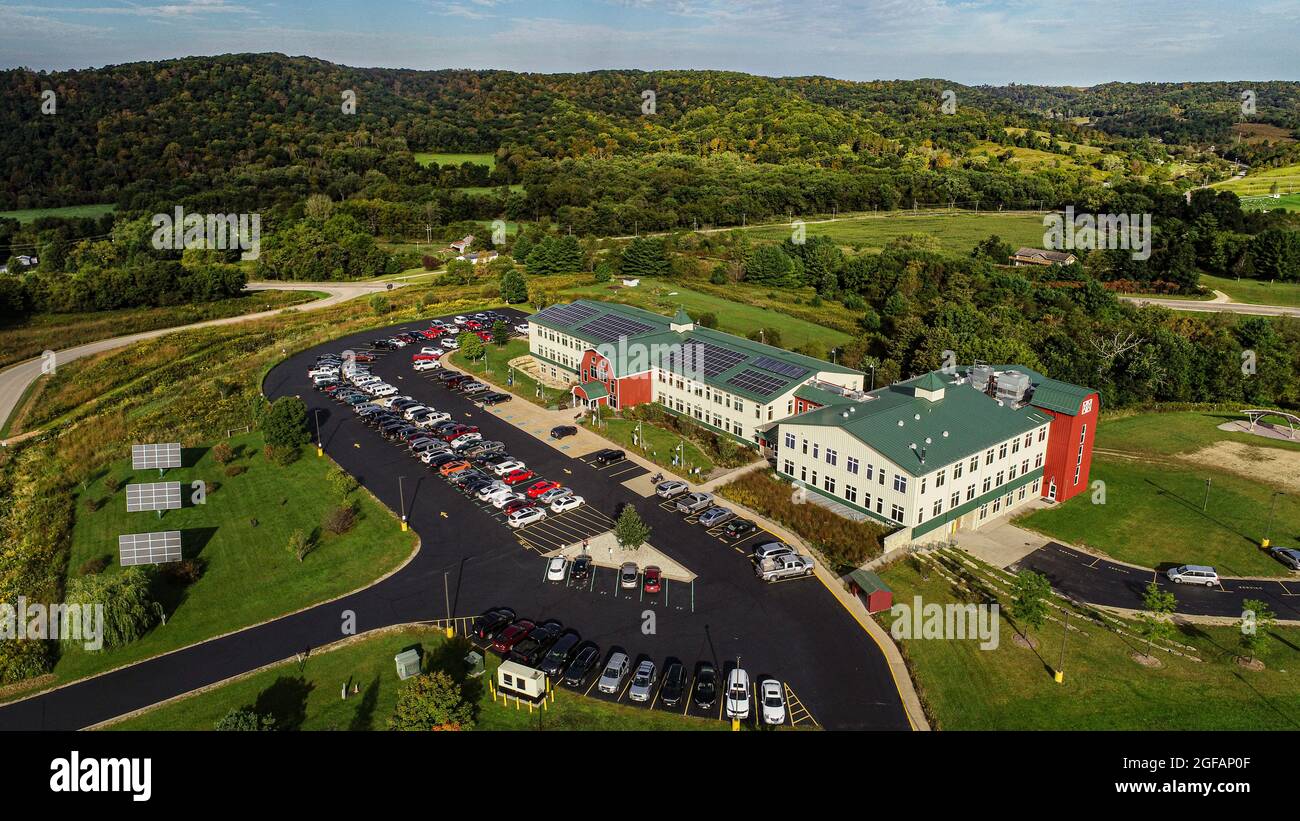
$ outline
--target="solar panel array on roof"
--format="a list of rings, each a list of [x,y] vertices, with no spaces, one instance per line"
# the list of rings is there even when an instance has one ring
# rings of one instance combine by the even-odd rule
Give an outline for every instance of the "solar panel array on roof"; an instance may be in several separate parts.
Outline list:
[[[532,319],[544,321],[548,320],[571,326],[597,315],[601,311],[591,306],[574,303],[575,304],[555,305],[547,308],[535,315]]]
[[[182,560],[181,531],[167,531],[138,534],[119,535],[119,565],[123,567],[138,565],[155,564]]]
[[[181,467],[181,446],[178,442],[164,444],[146,444],[132,445],[132,463],[133,469],[159,469]]]
[[[793,378],[799,378],[809,373],[809,369],[803,367],[766,356],[757,356],[751,364],[761,369]]]
[[[178,509],[182,507],[180,482],[165,482],[165,483],[131,484],[127,486],[127,512],[152,511],[158,511],[172,509]]]
[[[778,393],[788,384],[787,380],[752,369],[747,368],[725,381],[729,384],[765,397]]]
[[[605,342],[614,342],[621,337],[638,335],[653,330],[654,326],[614,314],[608,314],[586,324],[576,331],[580,334],[590,336]]]

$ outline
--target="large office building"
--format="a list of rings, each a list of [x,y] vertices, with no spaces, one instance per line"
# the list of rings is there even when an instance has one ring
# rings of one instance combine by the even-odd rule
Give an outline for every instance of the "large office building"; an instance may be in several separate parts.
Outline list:
[[[628,306],[582,300],[547,308],[530,318],[530,352],[545,377],[569,383],[575,406],[627,408],[650,401],[764,452],[784,478],[892,527],[908,530],[908,539],[927,540],[978,527],[1038,497],[1061,502],[1086,489],[1100,399],[1094,390],[1054,380],[1018,365],[980,365],[930,373],[866,392],[861,372],[696,325],[682,310],[672,319]]]

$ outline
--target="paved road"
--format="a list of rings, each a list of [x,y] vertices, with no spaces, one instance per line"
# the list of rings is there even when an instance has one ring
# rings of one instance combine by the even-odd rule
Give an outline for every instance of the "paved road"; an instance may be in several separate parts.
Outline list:
[[[179,331],[251,321],[277,315],[283,308],[268,311],[229,317],[104,339],[55,352],[54,363],[61,365],[82,357],[120,348],[143,341]],[[327,297],[293,307],[301,311],[319,310],[359,296],[387,290],[387,282],[341,283],[304,283],[254,282],[247,285],[246,290],[302,290],[327,292]],[[4,425],[25,391],[42,373],[43,359],[38,357],[9,367],[0,372],[0,428]],[[393,287],[399,287],[404,283],[396,283]]]
[[[1161,568],[1157,571],[1102,559],[1052,541],[1022,559],[1013,568],[1032,569],[1046,576],[1055,588],[1074,598],[1094,604],[1140,610],[1145,589],[1155,579],[1161,588],[1174,592],[1178,603],[1177,612],[1190,615],[1241,617],[1243,599],[1250,598],[1267,601],[1280,619],[1300,619],[1300,579],[1286,580],[1224,579],[1219,587],[1209,588],[1175,584],[1169,581]]]
[[[1300,308],[1284,306],[1243,303],[1238,302],[1156,298],[1129,296],[1121,296],[1121,299],[1139,304],[1157,305],[1175,310],[1199,312],[1221,312],[1265,316],[1277,316],[1300,317]]]
[[[725,671],[738,658],[756,681],[770,674],[786,682],[819,723],[826,728],[907,730],[909,725],[883,654],[853,618],[815,578],[768,585],[756,580],[744,553],[626,488],[610,476],[525,433],[410,370],[407,356],[396,353],[379,360],[373,369],[411,395],[479,425],[487,438],[499,439],[542,476],[559,480],[583,494],[592,508],[612,517],[620,505],[633,503],[653,529],[653,543],[699,576],[693,584],[669,582],[665,593],[653,598],[617,589],[613,570],[599,569],[589,589],[544,581],[544,558],[523,546],[505,525],[360,422],[349,411],[309,387],[305,373],[319,351],[361,347],[376,334],[372,330],[303,352],[270,371],[263,387],[268,396],[301,395],[314,414],[319,408],[322,436],[327,452],[393,510],[405,509],[423,546],[406,567],[375,585],[341,600],[0,708],[0,729],[73,729],[87,726],[339,639],[346,610],[355,614],[358,631],[449,615],[466,617],[503,604],[533,618],[557,618],[608,652],[615,648],[661,660],[673,655],[689,665],[708,659]],[[397,476],[405,476],[405,499],[399,501]]]

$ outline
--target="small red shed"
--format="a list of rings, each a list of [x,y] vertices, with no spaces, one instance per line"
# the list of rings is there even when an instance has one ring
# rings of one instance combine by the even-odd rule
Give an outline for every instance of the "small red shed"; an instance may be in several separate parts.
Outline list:
[[[856,569],[849,574],[849,586],[854,595],[859,596],[863,601],[870,614],[888,610],[892,607],[893,591],[879,576],[872,572],[860,569]]]

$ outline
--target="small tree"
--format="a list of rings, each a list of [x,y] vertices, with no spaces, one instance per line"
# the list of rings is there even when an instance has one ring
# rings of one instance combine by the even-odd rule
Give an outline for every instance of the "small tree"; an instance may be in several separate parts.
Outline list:
[[[642,519],[637,511],[632,505],[628,503],[623,509],[618,518],[614,532],[616,539],[623,550],[633,551],[639,549],[649,538],[651,532],[650,528]]]
[[[493,343],[499,346],[503,346],[508,343],[510,334],[510,328],[504,321],[498,320],[493,324],[491,332]]]
[[[1045,576],[1030,570],[1022,570],[1017,575],[1013,584],[1011,614],[1017,622],[1038,629],[1042,627],[1047,614],[1047,602],[1051,593],[1050,584]]]
[[[1171,616],[1176,610],[1176,600],[1173,594],[1162,590],[1154,581],[1146,587],[1143,602],[1144,611],[1141,616],[1140,633],[1147,641],[1147,649],[1145,655],[1149,656],[1154,640],[1166,640],[1172,635],[1173,627]]]
[[[311,542],[306,533],[300,529],[292,532],[289,538],[288,545],[291,553],[296,557],[299,562],[302,562],[311,549]]]
[[[399,691],[394,712],[388,723],[390,730],[425,731],[439,729],[470,729],[473,725],[474,706],[466,701],[460,686],[445,672],[438,671],[410,678]]]
[[[266,443],[273,447],[299,447],[309,441],[310,437],[305,403],[300,398],[287,396],[275,400],[263,419],[262,426]]]
[[[273,716],[260,714],[249,708],[232,708],[225,716],[216,722],[215,727],[216,731],[270,731],[275,729],[275,720]]]
[[[1267,631],[1275,624],[1276,616],[1267,603],[1261,600],[1245,599],[1242,604],[1243,612],[1240,624],[1242,646],[1249,652],[1251,661],[1255,660],[1257,653],[1264,643]]]
[[[377,315],[382,315],[390,312],[393,309],[391,303],[387,297],[381,294],[375,294],[369,299],[369,304],[373,312]]]
[[[528,301],[528,290],[526,282],[522,274],[515,270],[511,270],[503,275],[500,282],[501,298],[508,304],[516,304]]]
[[[341,468],[336,467],[329,472],[328,481],[338,496],[345,498],[355,490],[358,486],[358,482],[354,476]]]
[[[477,334],[469,332],[459,334],[458,339],[459,351],[460,355],[470,361],[478,360],[483,358],[486,351],[482,340]]]

